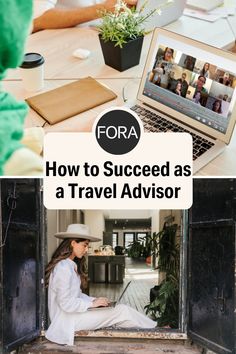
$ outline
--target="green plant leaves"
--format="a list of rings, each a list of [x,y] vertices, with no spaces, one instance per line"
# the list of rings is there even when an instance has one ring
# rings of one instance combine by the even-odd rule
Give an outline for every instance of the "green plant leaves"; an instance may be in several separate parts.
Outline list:
[[[101,13],[102,20],[102,24],[98,28],[102,38],[106,42],[110,41],[114,42],[114,46],[119,46],[122,48],[125,43],[136,38],[143,36],[145,32],[143,25],[146,20],[156,12],[156,10],[151,11],[148,15],[142,15],[142,11],[138,12],[135,8],[129,9],[126,4],[121,0],[116,7],[115,13],[106,11]]]
[[[178,328],[179,293],[179,282],[180,260],[179,244],[176,241],[177,224],[172,224],[174,225],[166,226],[158,233],[154,233],[151,235],[146,236],[146,241],[150,246],[151,252],[158,257],[158,269],[161,271],[166,273],[166,277],[159,285],[156,298],[149,304],[145,306],[146,313],[151,315],[157,322],[158,326],[168,326],[174,328]]]

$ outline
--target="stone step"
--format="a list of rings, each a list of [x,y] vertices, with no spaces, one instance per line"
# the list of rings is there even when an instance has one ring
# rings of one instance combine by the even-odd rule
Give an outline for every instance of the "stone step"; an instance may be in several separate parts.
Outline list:
[[[136,340],[132,339],[98,338],[93,338],[81,339],[75,339],[75,346],[67,346],[57,345],[44,339],[35,341],[33,344],[25,345],[18,353],[31,354],[71,354],[75,353],[80,354],[156,354],[198,354],[202,353],[202,348],[190,344],[190,342],[178,340],[150,340],[146,339]]]

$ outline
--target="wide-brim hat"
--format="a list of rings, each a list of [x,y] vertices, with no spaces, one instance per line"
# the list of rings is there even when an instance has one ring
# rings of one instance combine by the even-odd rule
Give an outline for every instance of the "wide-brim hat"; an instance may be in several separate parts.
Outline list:
[[[101,239],[90,235],[88,226],[84,224],[70,224],[65,232],[60,232],[55,234],[55,237],[61,239],[71,239],[69,238],[78,239],[83,239],[88,240],[91,242],[97,242],[101,241]]]

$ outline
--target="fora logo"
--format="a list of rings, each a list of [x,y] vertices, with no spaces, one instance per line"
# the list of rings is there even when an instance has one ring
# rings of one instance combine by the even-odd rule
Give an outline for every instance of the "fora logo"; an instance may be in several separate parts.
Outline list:
[[[111,126],[108,127],[104,126],[98,126],[98,139],[100,139],[102,134],[105,134],[108,139],[128,139],[132,136],[133,136],[137,139],[139,139],[139,137],[136,131],[134,126],[130,126],[132,127],[128,130],[129,129],[125,126],[117,126],[119,127]]]
[[[141,123],[139,123],[139,119],[134,112],[128,109],[120,108],[113,108],[102,113],[98,119],[95,128],[95,135],[98,143],[102,149],[109,153],[117,155],[121,155],[129,152],[135,148],[140,139],[141,133]]]

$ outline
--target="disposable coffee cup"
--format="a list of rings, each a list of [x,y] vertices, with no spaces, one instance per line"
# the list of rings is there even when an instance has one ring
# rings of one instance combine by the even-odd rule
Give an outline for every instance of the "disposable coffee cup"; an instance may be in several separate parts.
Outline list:
[[[42,55],[38,53],[26,53],[24,57],[24,60],[20,67],[21,76],[23,84],[25,90],[33,92],[40,91],[44,86],[44,59]]]

